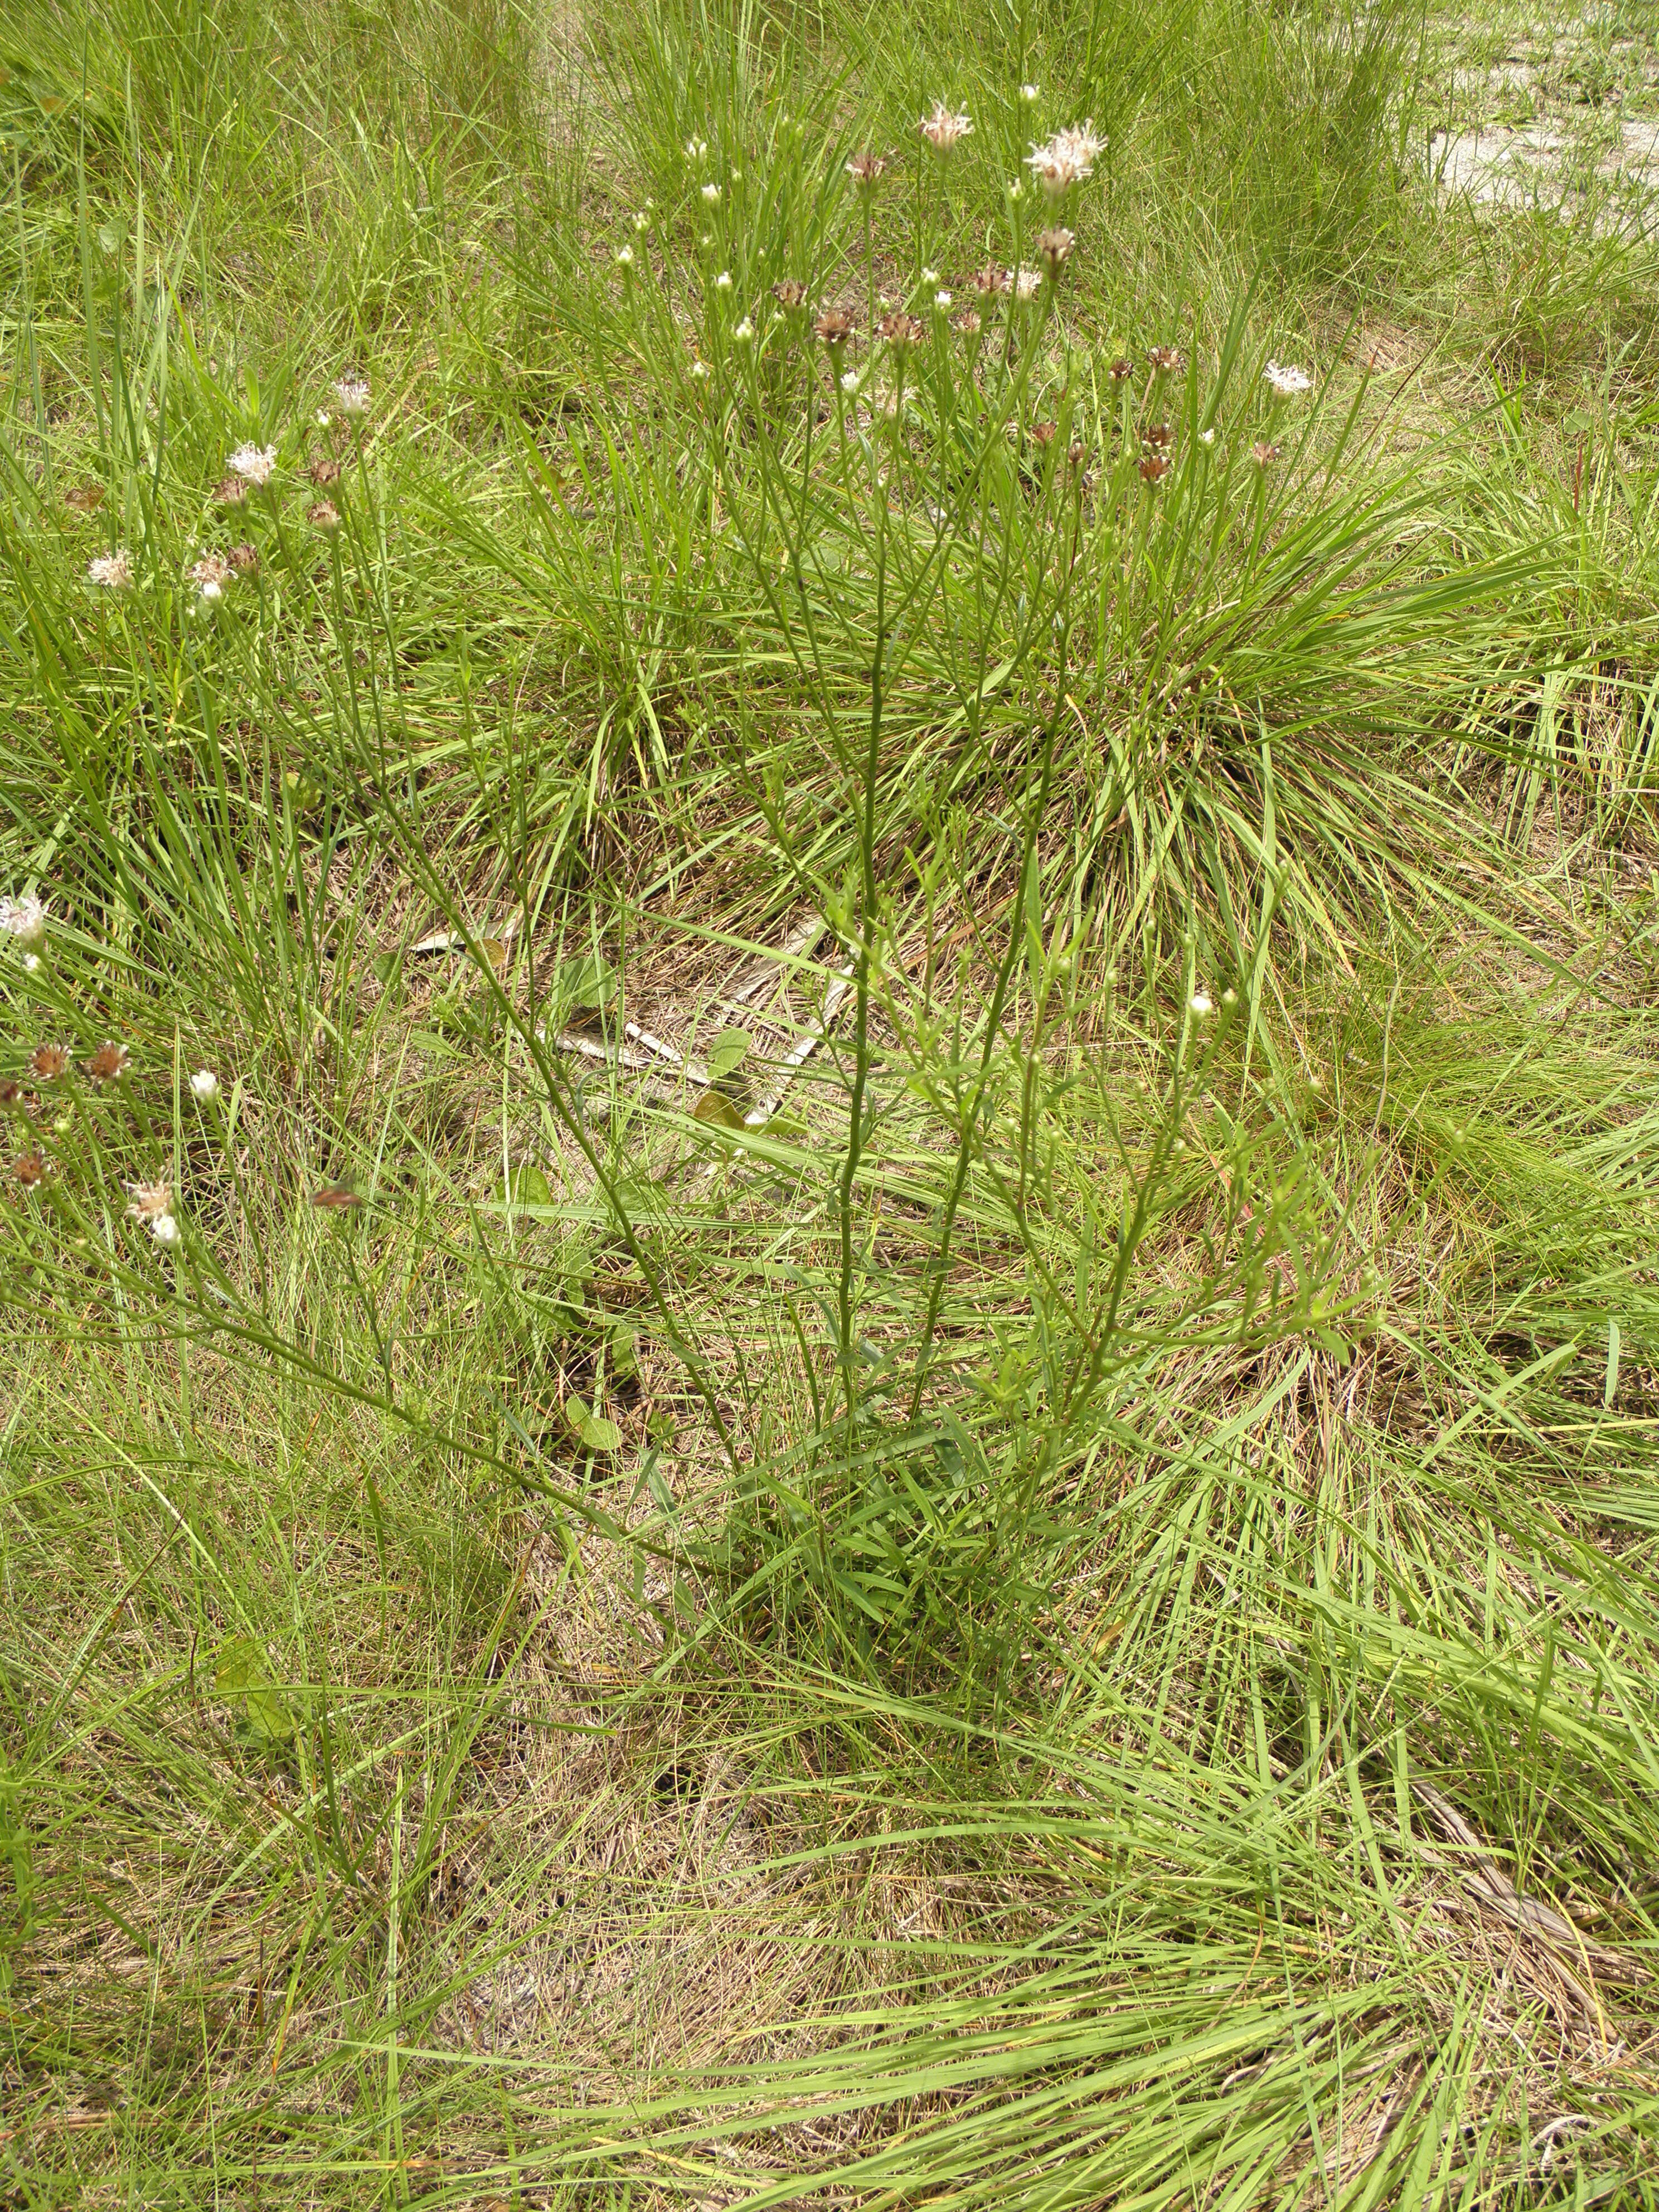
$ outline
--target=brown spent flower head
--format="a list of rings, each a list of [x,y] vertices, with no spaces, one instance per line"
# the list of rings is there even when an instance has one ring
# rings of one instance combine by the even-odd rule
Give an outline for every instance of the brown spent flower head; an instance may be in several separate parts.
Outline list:
[[[856,187],[862,191],[871,191],[884,172],[888,164],[888,156],[861,152],[850,158],[845,165],[846,171]]]
[[[132,1183],[125,1186],[129,1196],[128,1218],[138,1222],[150,1222],[172,1210],[173,1189],[170,1182],[163,1181],[152,1183]]]
[[[12,1108],[21,1103],[25,1094],[23,1083],[16,1079],[0,1079],[0,1108]]]
[[[14,1172],[18,1182],[26,1188],[35,1188],[44,1181],[46,1171],[46,1161],[39,1148],[34,1148],[21,1156],[15,1162]]]
[[[976,271],[970,280],[974,289],[984,297],[991,298],[1010,289],[1010,274],[1000,266],[987,266]]]
[[[771,289],[774,296],[787,313],[798,313],[805,307],[807,299],[807,287],[796,280],[783,279],[775,283]]]
[[[339,529],[341,519],[338,510],[332,501],[325,499],[313,502],[307,511],[307,520],[314,528],[326,536],[332,536]]]
[[[919,319],[901,312],[894,312],[884,316],[878,325],[878,334],[897,351],[902,351],[910,346],[921,343],[927,337],[927,326]]]
[[[258,549],[252,543],[245,541],[231,547],[227,556],[230,568],[237,576],[246,577],[257,574],[260,565],[260,557]]]
[[[222,509],[240,509],[247,504],[250,490],[247,480],[233,475],[220,482],[214,495],[214,503]]]
[[[980,335],[982,327],[981,318],[977,311],[970,308],[963,311],[957,318],[953,326],[963,337],[975,338]]]
[[[1081,441],[1074,441],[1069,446],[1066,457],[1069,466],[1074,470],[1083,469],[1087,459],[1086,447]]]
[[[100,1084],[114,1081],[125,1073],[131,1057],[128,1048],[107,1041],[84,1064],[85,1071],[93,1080]]]
[[[821,313],[814,325],[815,334],[833,355],[842,349],[854,335],[856,325],[854,319],[848,311],[839,308],[829,308]]]
[[[1264,469],[1279,458],[1279,449],[1278,445],[1261,441],[1251,447],[1251,458],[1259,468]]]
[[[1170,425],[1166,421],[1148,425],[1142,432],[1143,443],[1157,450],[1167,449],[1173,442],[1174,433]]]
[[[1032,426],[1029,433],[1031,442],[1040,449],[1046,449],[1058,434],[1058,424],[1049,419]]]
[[[344,1184],[337,1182],[324,1185],[313,1193],[311,1201],[313,1207],[324,1210],[354,1211],[361,1208],[363,1203],[361,1195]]]
[[[1155,346],[1149,349],[1148,360],[1152,368],[1158,373],[1164,374],[1177,372],[1184,367],[1184,358],[1177,348],[1165,346]]]
[[[105,488],[100,484],[87,483],[72,486],[64,494],[64,504],[75,512],[88,514],[94,514],[101,505],[105,497]]]
[[[1052,278],[1055,277],[1071,253],[1074,242],[1073,233],[1062,227],[1054,227],[1040,231],[1035,240],[1036,252],[1047,274]]]
[[[319,489],[325,489],[339,483],[342,475],[342,465],[338,459],[328,455],[319,455],[312,460],[308,471],[312,481]]]
[[[952,112],[941,100],[929,115],[919,121],[918,129],[935,150],[942,155],[949,152],[973,130],[972,121],[966,112]]]
[[[1133,373],[1132,362],[1127,358],[1118,357],[1109,365],[1108,374],[1114,382],[1121,383],[1130,378]]]
[[[41,1044],[33,1050],[28,1063],[30,1072],[37,1079],[46,1081],[59,1079],[66,1074],[70,1067],[70,1055],[67,1048],[57,1045]]]
[[[1155,450],[1143,455],[1139,463],[1139,471],[1142,478],[1150,483],[1156,483],[1168,473],[1172,465],[1167,454]]]

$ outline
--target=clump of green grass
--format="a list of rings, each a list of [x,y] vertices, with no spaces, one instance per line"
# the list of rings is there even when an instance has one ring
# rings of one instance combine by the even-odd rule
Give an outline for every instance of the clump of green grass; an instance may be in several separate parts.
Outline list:
[[[0,91],[15,164],[0,502],[7,1392],[0,1538],[0,2163],[19,2202],[953,2203],[1640,2201],[1651,2163],[1655,1684],[1650,981],[1652,499],[1615,356],[1638,307],[1575,322],[1584,426],[1563,446],[1560,396],[1470,386],[1456,421],[1363,368],[1364,325],[1408,295],[1428,322],[1450,249],[1413,152],[1428,94],[1412,10],[1307,9],[1267,26],[1228,6],[822,17],[657,5],[584,26],[514,7],[165,9],[127,0],[93,18],[41,13]],[[1584,307],[1606,248],[1571,234],[1551,246]]]

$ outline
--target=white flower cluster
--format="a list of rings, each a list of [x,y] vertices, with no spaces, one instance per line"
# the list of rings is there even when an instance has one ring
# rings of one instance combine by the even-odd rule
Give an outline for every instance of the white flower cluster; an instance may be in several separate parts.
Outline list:
[[[37,954],[44,944],[46,933],[47,918],[46,907],[39,898],[27,893],[20,898],[0,897],[0,931],[14,937],[27,957]]]
[[[222,555],[210,552],[204,555],[194,562],[190,571],[191,580],[198,590],[198,610],[210,610],[222,600],[227,588],[235,579],[235,570]]]
[[[276,468],[277,454],[276,447],[261,447],[246,441],[228,456],[228,465],[234,474],[256,487],[262,488],[269,483]]]
[[[1035,148],[1026,160],[1050,198],[1058,198],[1070,188],[1088,179],[1106,143],[1090,121],[1057,131],[1047,144]]]
[[[948,153],[973,130],[972,121],[966,112],[953,112],[942,100],[937,103],[929,115],[920,121],[918,127],[921,133],[939,154]]]
[[[1284,398],[1301,395],[1311,390],[1314,380],[1310,373],[1299,366],[1268,360],[1262,375],[1277,398]]]

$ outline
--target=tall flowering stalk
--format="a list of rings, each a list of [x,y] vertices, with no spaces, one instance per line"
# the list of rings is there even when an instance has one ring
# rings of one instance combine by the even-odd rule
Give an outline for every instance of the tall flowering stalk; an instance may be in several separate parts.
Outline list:
[[[945,205],[946,164],[955,150],[973,131],[973,123],[966,112],[955,112],[942,99],[918,122],[918,132],[933,151],[935,179],[935,231],[939,228]],[[919,225],[915,246],[919,283],[927,283],[922,232]]]

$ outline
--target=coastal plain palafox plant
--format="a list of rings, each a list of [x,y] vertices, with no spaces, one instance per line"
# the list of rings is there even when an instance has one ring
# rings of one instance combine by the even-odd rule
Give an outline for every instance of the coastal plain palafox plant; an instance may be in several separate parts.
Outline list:
[[[1353,311],[1431,316],[1395,279],[1445,238],[1398,167],[1426,95],[1401,7],[1168,5],[817,15],[656,1],[573,22],[496,0],[427,0],[398,11],[111,0],[93,17],[40,7],[0,88],[13,179],[0,428],[0,1294],[6,1306],[0,1488],[0,2167],[20,2202],[864,2203],[1019,2207],[1644,2202],[1652,2154],[1659,1679],[1651,1507],[1655,1139],[1641,660],[1653,543],[1626,408],[1576,475],[1542,435],[1550,396],[1365,379],[1341,337]]]

